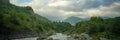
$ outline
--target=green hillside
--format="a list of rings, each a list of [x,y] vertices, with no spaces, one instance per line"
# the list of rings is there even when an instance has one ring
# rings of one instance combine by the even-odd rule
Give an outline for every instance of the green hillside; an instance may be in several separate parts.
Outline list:
[[[37,35],[42,34],[43,34],[47,35],[55,32],[59,32],[57,31],[55,31],[59,29],[58,26],[60,27],[60,25],[63,30],[64,28],[62,27],[68,27],[64,24],[68,24],[71,25],[68,23],[63,23],[62,25],[62,22],[52,22],[44,17],[43,17],[39,15],[34,13],[31,7],[27,6],[28,7],[22,7],[16,6],[12,4],[9,3],[9,0],[0,0],[0,26],[1,24],[0,29],[0,34],[4,36],[6,35],[5,39],[7,37],[9,36],[7,35],[16,35],[12,33],[16,32],[14,33],[21,31],[19,32],[24,31],[26,32],[26,30],[30,30],[29,31],[37,33]],[[64,32],[66,30],[65,28]]]
[[[91,17],[91,19],[89,20],[79,21],[81,20],[83,20],[76,17],[71,17],[65,20],[65,22],[56,22],[50,21],[50,20],[35,13],[34,12],[32,8],[28,6],[24,7],[20,7],[9,3],[9,0],[0,0],[0,40],[9,40],[13,38],[29,37],[37,36],[42,37],[42,35],[45,36],[49,36],[55,33],[60,33],[72,35],[77,34],[77,36],[78,36],[82,33],[87,33],[85,34],[91,35],[89,36],[93,39],[91,40],[100,40],[100,37],[106,38],[110,40],[120,40],[120,17],[112,18],[105,19],[98,17]],[[75,26],[70,25],[73,23],[76,23]],[[71,23],[66,23],[69,22]],[[79,38],[79,37],[75,37],[78,38]]]
[[[64,20],[64,22],[68,22],[74,25],[78,22],[83,21],[83,19],[81,18],[76,17],[72,16],[70,17],[68,17],[68,18]]]
[[[100,37],[106,38],[110,40],[119,40],[120,38],[120,17],[112,18],[107,19],[103,19],[99,17],[93,17],[88,21],[83,21],[76,24],[76,26],[71,29],[67,31],[67,33],[72,34],[79,34],[80,36],[81,33],[85,33],[90,35],[93,39],[91,40],[100,40]]]

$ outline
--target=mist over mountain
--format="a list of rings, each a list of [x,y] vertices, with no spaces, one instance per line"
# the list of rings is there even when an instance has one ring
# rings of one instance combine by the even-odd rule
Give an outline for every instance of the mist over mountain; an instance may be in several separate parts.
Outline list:
[[[72,16],[70,17],[68,17],[68,18],[64,20],[64,22],[68,22],[72,24],[73,25],[77,24],[76,23],[81,21],[85,19],[83,19],[78,17]]]
[[[76,16],[82,18],[86,18],[84,19],[90,18],[95,16],[106,17],[110,18],[119,17],[120,15],[120,7],[119,3],[120,5],[120,0],[10,0],[10,3],[14,4],[18,6],[31,6],[33,9],[35,13],[40,14],[40,15],[45,17],[49,19],[50,20],[56,21],[63,20],[71,16]]]

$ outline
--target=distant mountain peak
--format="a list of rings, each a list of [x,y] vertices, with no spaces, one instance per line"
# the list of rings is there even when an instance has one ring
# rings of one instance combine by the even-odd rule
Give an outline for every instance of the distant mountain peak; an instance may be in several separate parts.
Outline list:
[[[74,25],[75,24],[78,22],[79,22],[84,19],[78,17],[72,16],[70,17],[68,17],[68,18],[64,20],[64,22],[68,22]]]

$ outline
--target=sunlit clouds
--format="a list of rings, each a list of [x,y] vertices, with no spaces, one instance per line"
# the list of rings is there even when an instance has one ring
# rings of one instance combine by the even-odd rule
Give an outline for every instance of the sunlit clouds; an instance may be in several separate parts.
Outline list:
[[[63,20],[67,18],[67,17],[74,16],[81,18],[85,18],[83,19],[89,18],[94,16],[107,17],[111,17],[109,18],[116,17],[120,16],[120,4],[119,0],[37,0],[25,1],[22,3],[18,2],[23,0],[11,0],[10,2],[13,4],[20,6],[31,6],[33,8],[34,12],[43,16],[51,20]]]

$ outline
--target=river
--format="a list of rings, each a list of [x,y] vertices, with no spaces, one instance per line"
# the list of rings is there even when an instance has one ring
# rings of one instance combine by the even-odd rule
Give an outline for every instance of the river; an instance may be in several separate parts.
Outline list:
[[[50,36],[45,39],[41,39],[44,40],[80,40],[82,39],[72,37],[68,35],[60,33],[56,33],[56,34]],[[28,38],[16,39],[12,39],[15,40],[37,40],[39,38],[37,37],[31,37],[33,38]],[[85,33],[81,34],[84,38],[84,40],[90,40],[91,39],[88,34],[83,34]],[[40,38],[39,40],[41,40]]]
[[[32,37],[30,38],[26,38],[16,39],[12,39],[15,40],[37,40],[38,37]]]

